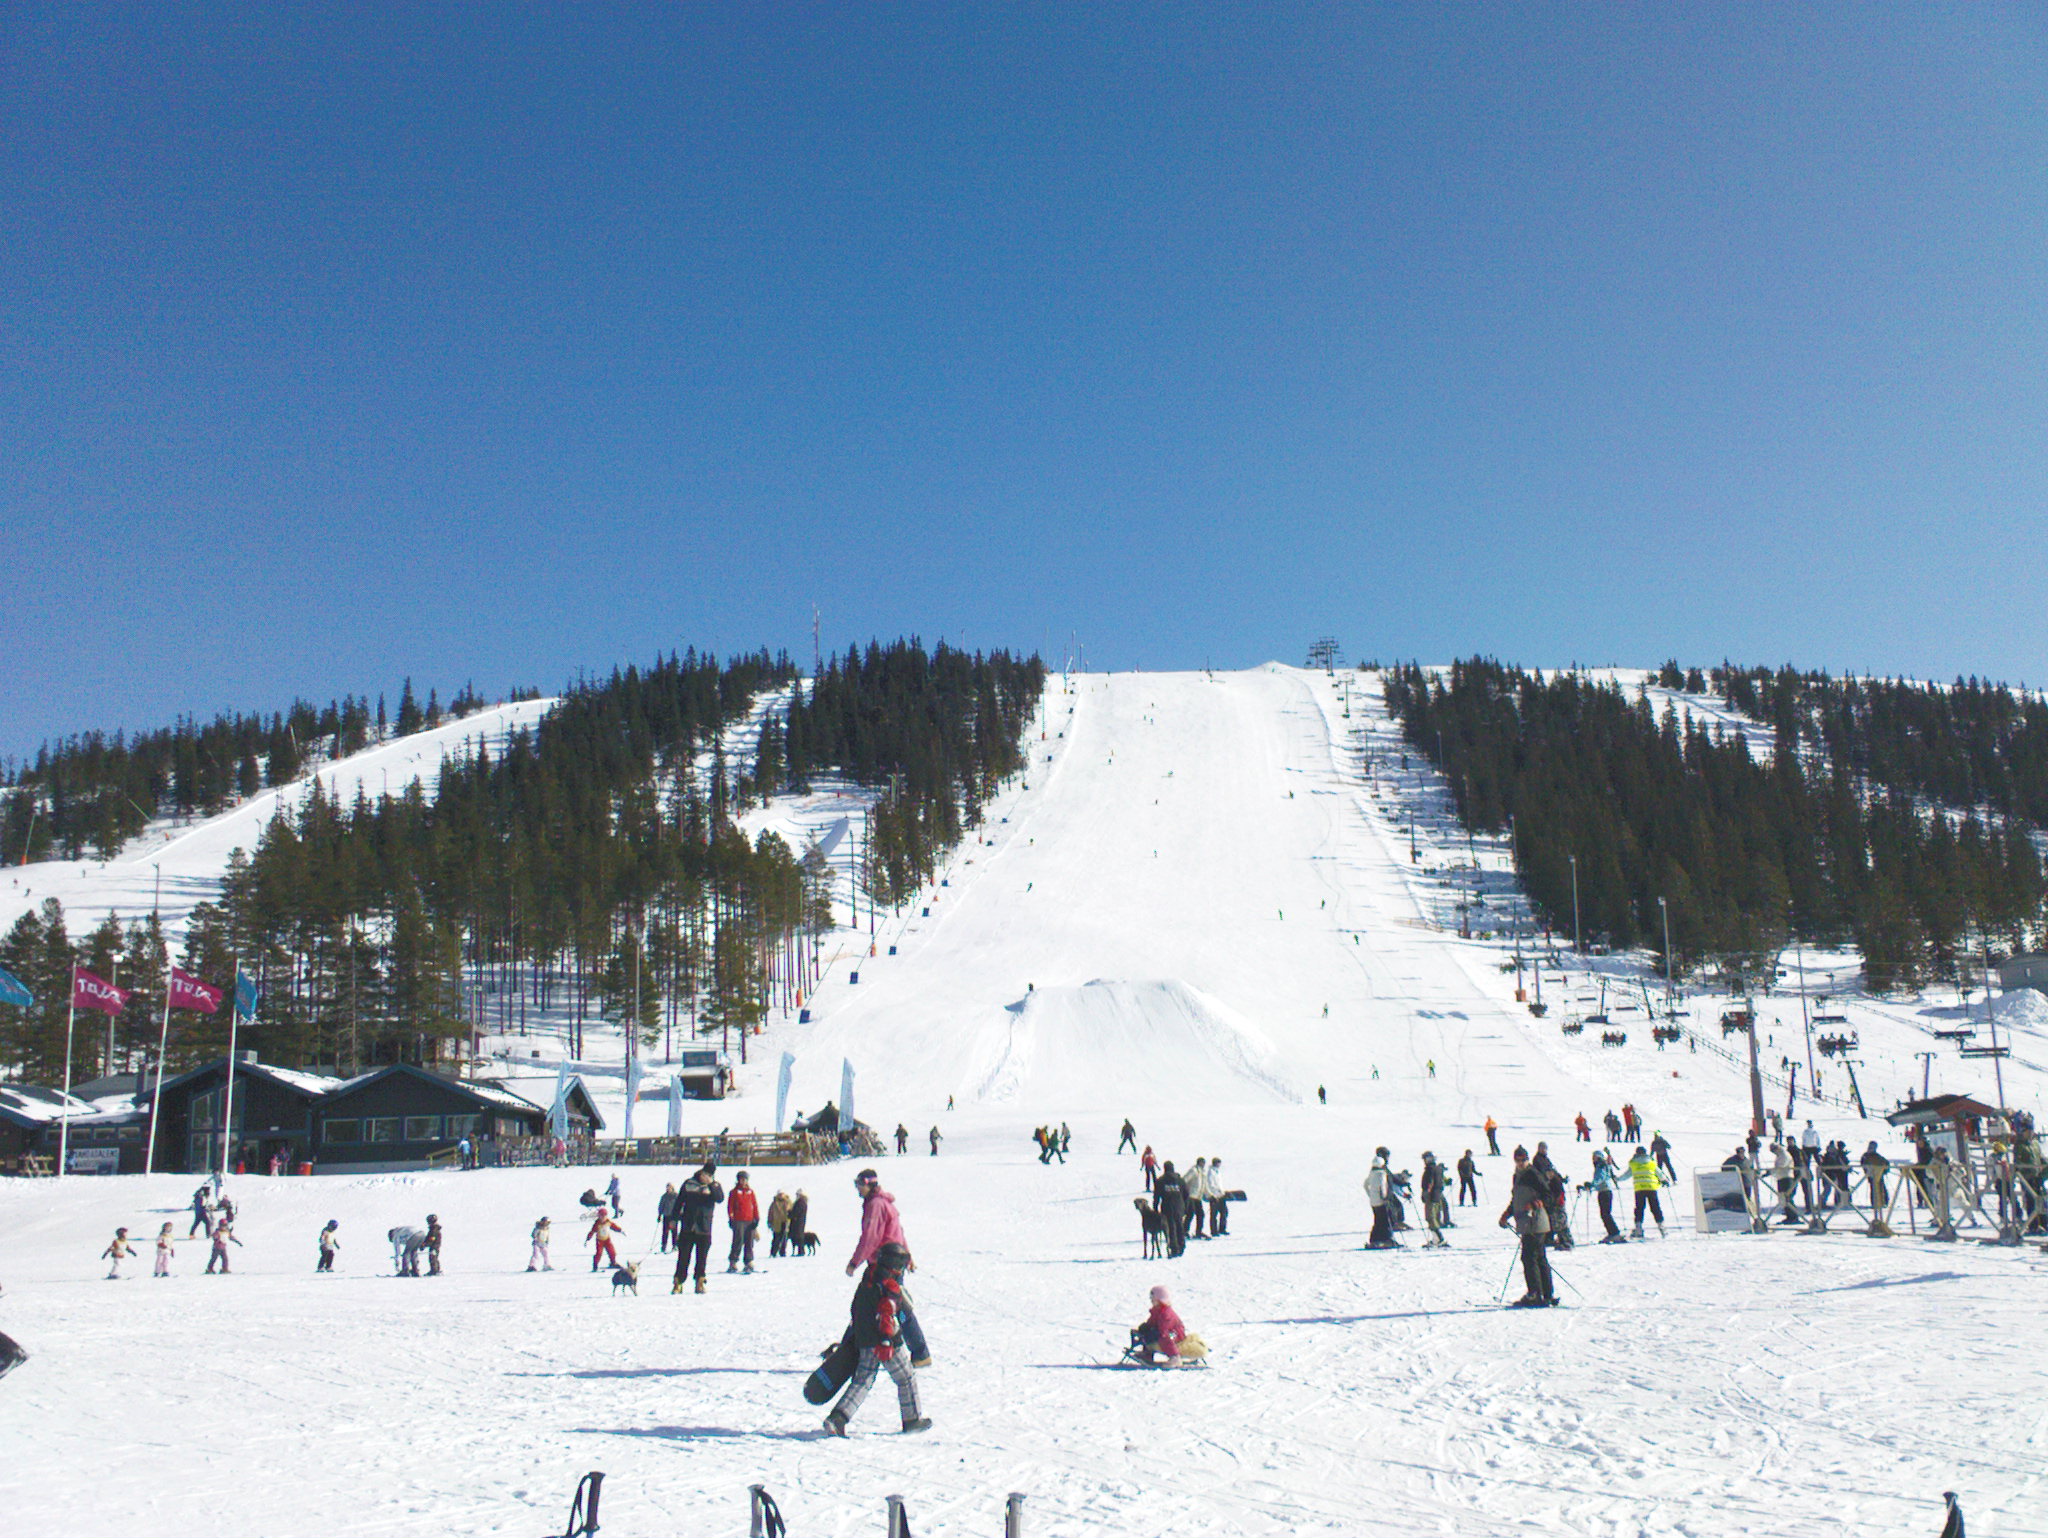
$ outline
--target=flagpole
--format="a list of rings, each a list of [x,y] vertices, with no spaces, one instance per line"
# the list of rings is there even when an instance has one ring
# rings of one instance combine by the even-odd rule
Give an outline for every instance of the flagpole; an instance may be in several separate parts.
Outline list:
[[[153,1159],[158,1127],[164,1058],[167,1048],[168,1023],[174,979],[174,970],[169,947],[167,942],[164,948],[166,971],[164,1005],[160,1030],[159,1052],[156,1059],[148,1140],[145,1151],[145,1176],[153,1175]]]
[[[68,1157],[68,1126],[70,1118],[70,1095],[72,1079],[72,1056],[74,1036],[78,964],[74,962],[70,979],[71,987],[67,1018],[66,1051],[63,1080],[64,1103],[61,1108],[59,1157],[57,1174],[60,1179],[67,1173]]]
[[[222,1147],[220,1168],[223,1180],[229,1169],[229,1149],[232,1118],[232,1090],[236,1061],[237,1034],[240,1016],[239,975],[239,961],[237,957],[234,972],[234,986],[231,996],[231,1030],[223,1099]]]

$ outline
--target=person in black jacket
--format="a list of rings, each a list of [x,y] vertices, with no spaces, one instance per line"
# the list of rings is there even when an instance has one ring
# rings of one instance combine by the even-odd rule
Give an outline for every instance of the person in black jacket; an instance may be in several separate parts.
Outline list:
[[[848,1423],[863,1401],[879,1372],[886,1371],[896,1386],[904,1433],[927,1431],[932,1423],[920,1413],[917,1388],[900,1322],[907,1307],[901,1282],[912,1258],[905,1246],[892,1242],[879,1248],[856,1290],[851,1307],[851,1330],[859,1358],[842,1396],[824,1422],[827,1432],[844,1438]]]
[[[1468,1197],[1471,1205],[1478,1206],[1476,1181],[1477,1169],[1472,1150],[1467,1148],[1457,1162],[1458,1184],[1457,1206],[1467,1205]]]
[[[672,1292],[680,1293],[689,1275],[694,1255],[694,1291],[701,1294],[707,1291],[706,1272],[715,1218],[724,1201],[724,1191],[716,1176],[716,1163],[707,1161],[696,1173],[686,1179],[678,1195],[681,1212],[681,1229]]]
[[[1164,1223],[1168,1258],[1177,1258],[1185,1252],[1188,1197],[1185,1182],[1176,1171],[1174,1163],[1168,1159],[1163,1165],[1153,1185],[1154,1203]]]
[[[1549,1185],[1533,1166],[1525,1149],[1517,1147],[1513,1153],[1514,1171],[1510,1202],[1499,1218],[1500,1227],[1514,1227],[1519,1236],[1526,1291],[1513,1307],[1545,1307],[1556,1305],[1554,1285],[1546,1250],[1549,1233]]]
[[[1545,1189],[1549,1222],[1548,1243],[1552,1248],[1571,1249],[1574,1243],[1568,1225],[1566,1202],[1569,1185],[1567,1178],[1555,1167],[1548,1154],[1547,1143],[1539,1141],[1535,1154],[1530,1161],[1531,1168],[1535,1170]]]
[[[809,1203],[807,1193],[799,1188],[790,1206],[788,1230],[788,1249],[798,1254],[807,1253],[800,1242],[808,1232],[808,1213]]]

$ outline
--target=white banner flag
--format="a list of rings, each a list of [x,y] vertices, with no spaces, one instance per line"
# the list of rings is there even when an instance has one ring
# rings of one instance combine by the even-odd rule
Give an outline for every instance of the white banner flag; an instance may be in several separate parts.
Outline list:
[[[842,1083],[839,1110],[838,1129],[842,1132],[851,1130],[855,1122],[854,1109],[855,1071],[849,1059],[844,1059],[842,1069]]]
[[[785,1128],[788,1098],[793,1076],[794,1058],[790,1052],[783,1051],[778,1073],[775,1115],[772,1130],[779,1132]]]

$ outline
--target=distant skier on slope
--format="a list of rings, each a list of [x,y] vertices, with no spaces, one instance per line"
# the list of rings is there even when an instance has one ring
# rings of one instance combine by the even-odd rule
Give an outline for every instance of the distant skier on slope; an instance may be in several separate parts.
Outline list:
[[[1116,1152],[1120,1154],[1127,1148],[1135,1154],[1138,1148],[1134,1126],[1130,1119],[1126,1118],[1123,1122]]]

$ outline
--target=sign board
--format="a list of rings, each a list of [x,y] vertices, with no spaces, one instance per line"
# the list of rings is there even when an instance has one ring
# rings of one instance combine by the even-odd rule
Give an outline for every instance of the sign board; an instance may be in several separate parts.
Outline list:
[[[1747,1233],[1753,1230],[1753,1219],[1740,1174],[1732,1170],[1704,1170],[1695,1172],[1696,1222],[1698,1231],[1704,1233]]]
[[[119,1149],[111,1147],[75,1147],[68,1150],[67,1173],[79,1175],[113,1175],[119,1173]]]

